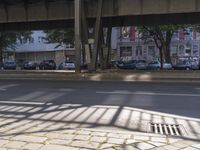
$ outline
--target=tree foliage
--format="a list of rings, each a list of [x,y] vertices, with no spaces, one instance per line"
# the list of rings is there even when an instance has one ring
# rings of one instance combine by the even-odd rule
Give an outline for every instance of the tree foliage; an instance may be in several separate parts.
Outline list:
[[[156,45],[159,50],[161,63],[161,64],[163,68],[163,60],[164,58],[167,63],[171,63],[170,50],[171,41],[173,36],[175,32],[181,29],[184,29],[190,26],[191,25],[157,25],[153,26],[142,26],[138,27],[139,32],[142,36],[140,37],[147,42],[149,41],[147,40],[153,39]]]
[[[74,29],[70,28],[72,29],[55,30],[50,30],[44,31],[46,34],[46,36],[42,38],[48,43],[48,44],[53,43],[57,44],[55,48],[57,48],[61,46],[70,44],[74,46]]]
[[[3,59],[3,53],[8,50],[13,50],[13,52],[16,48],[19,42],[22,43],[22,42],[26,42],[31,39],[31,36],[32,32],[28,31],[23,31],[19,32],[15,31],[1,31],[0,34],[0,60],[2,63]]]

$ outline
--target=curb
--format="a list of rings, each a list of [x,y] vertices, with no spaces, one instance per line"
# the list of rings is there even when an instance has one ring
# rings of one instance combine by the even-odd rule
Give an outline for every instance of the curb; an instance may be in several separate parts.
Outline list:
[[[93,73],[85,72],[79,74],[71,72],[61,72],[45,71],[41,72],[33,71],[0,71],[0,79],[10,79],[17,80],[15,79],[28,80],[64,80],[91,81],[113,81],[134,82],[196,82],[200,83],[200,71],[188,71],[190,72],[182,71],[166,71],[162,72],[160,71],[158,72],[154,71],[150,72],[144,71],[138,72],[140,71],[119,71],[101,72],[97,72]]]

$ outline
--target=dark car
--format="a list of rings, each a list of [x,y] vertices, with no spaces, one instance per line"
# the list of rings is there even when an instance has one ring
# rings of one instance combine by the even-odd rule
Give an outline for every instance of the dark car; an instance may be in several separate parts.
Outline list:
[[[136,69],[136,60],[129,60],[131,61],[124,62],[120,61],[117,63],[117,67],[120,69]]]
[[[5,70],[16,70],[16,62],[14,61],[6,61],[5,63],[4,61],[3,68]]]
[[[0,62],[0,70],[4,69],[3,68],[3,64],[4,63]]]
[[[199,68],[199,67],[198,63],[197,63],[193,61],[184,61],[182,62],[181,62],[177,64],[173,67],[175,70],[198,70]]]
[[[26,61],[23,65],[23,69],[28,70],[36,70],[37,66],[37,64],[33,62],[29,61]]]
[[[39,65],[39,69],[42,70],[48,70],[46,69],[55,70],[56,68],[56,64],[54,60],[46,60],[42,61]]]

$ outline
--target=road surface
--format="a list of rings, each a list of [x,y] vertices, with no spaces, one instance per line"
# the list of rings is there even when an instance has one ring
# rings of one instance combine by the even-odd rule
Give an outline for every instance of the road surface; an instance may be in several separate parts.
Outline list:
[[[43,121],[47,120],[54,121],[60,121],[74,127],[88,127],[93,128],[97,127],[112,128],[116,128],[124,130],[143,131],[147,131],[149,123],[154,122],[158,123],[179,124],[183,125],[185,133],[192,133],[196,138],[200,138],[200,83],[158,83],[151,82],[147,83],[129,82],[101,82],[79,81],[51,81],[29,80],[0,80],[0,115],[6,118],[12,116],[23,119],[38,119]]]

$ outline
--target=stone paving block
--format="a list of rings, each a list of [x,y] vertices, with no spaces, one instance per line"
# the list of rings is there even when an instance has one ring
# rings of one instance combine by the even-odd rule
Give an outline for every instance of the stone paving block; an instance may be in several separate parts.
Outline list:
[[[77,130],[70,129],[66,129],[66,130],[59,131],[59,133],[69,134],[73,134],[77,132]]]
[[[10,142],[3,146],[6,148],[19,149],[26,144],[25,142],[13,141]]]
[[[114,138],[123,138],[121,139],[131,138],[131,134],[118,134],[114,133],[110,133],[106,136]]]
[[[51,133],[47,133],[45,136],[50,139],[58,138],[60,135],[60,133],[50,132]]]
[[[107,133],[103,132],[92,132],[91,135],[96,136],[106,136]]]
[[[134,144],[135,147],[140,149],[143,150],[151,149],[155,147],[155,146],[152,145],[147,143],[141,142],[143,143],[140,143]]]
[[[139,142],[138,141],[131,139],[127,139],[129,140],[126,140],[125,144],[131,144]]]
[[[35,144],[32,143],[28,144],[22,147],[24,148],[21,149],[30,150],[39,150],[39,148],[40,148],[44,145],[40,144]]]
[[[1,140],[0,138],[0,146],[2,146],[8,143],[10,142],[7,140]]]
[[[148,143],[158,147],[166,145],[168,143],[164,143],[156,142],[148,141]]]
[[[95,142],[81,141],[74,141],[69,145],[73,147],[74,146],[75,147],[86,148],[93,149],[97,149],[99,147],[99,143]]]
[[[12,140],[21,141],[26,142],[39,143],[43,143],[48,139],[45,137],[39,137],[28,135],[19,135],[17,136],[12,138]]]
[[[40,150],[80,150],[78,148],[70,147],[58,145],[48,144],[49,145],[42,146]]]
[[[57,139],[53,139],[46,142],[46,143],[50,144],[63,145],[67,145],[73,141],[69,140],[63,140]]]
[[[186,148],[181,149],[183,150],[199,150],[199,149],[192,147],[188,147]]]
[[[142,141],[148,141],[150,138],[148,136],[144,136],[136,135],[134,137],[135,140]]]
[[[180,141],[183,141],[181,139],[177,138],[170,138],[169,137],[168,142],[172,144],[173,143]]]
[[[78,135],[73,138],[76,140],[80,140],[87,141],[92,137],[88,135]]]
[[[75,133],[77,134],[90,135],[91,133],[91,131],[80,130]]]
[[[162,147],[163,149],[170,150],[179,150],[180,148],[170,145],[165,145],[167,146]]]
[[[141,150],[133,146],[127,145],[124,146],[118,148],[117,146],[116,149],[117,150]]]
[[[167,143],[167,139],[165,138],[155,137],[151,137],[150,140],[154,142],[156,142]]]
[[[95,136],[91,138],[90,141],[94,142],[98,142],[101,143],[105,142],[107,138],[105,137]]]
[[[120,144],[118,145],[123,144],[125,143],[125,140],[124,139],[114,138],[109,138],[107,142],[113,144]]]
[[[113,144],[105,143],[106,144],[102,144],[100,148],[101,149],[107,149],[115,147],[117,145]]]
[[[180,148],[184,148],[188,146],[189,145],[183,142],[175,142],[177,143],[173,143],[170,145]]]
[[[60,139],[65,140],[70,140],[74,139],[75,135],[71,134],[58,134],[60,135],[56,138]]]
[[[192,145],[192,147],[194,147],[200,149],[200,144],[196,144]]]

